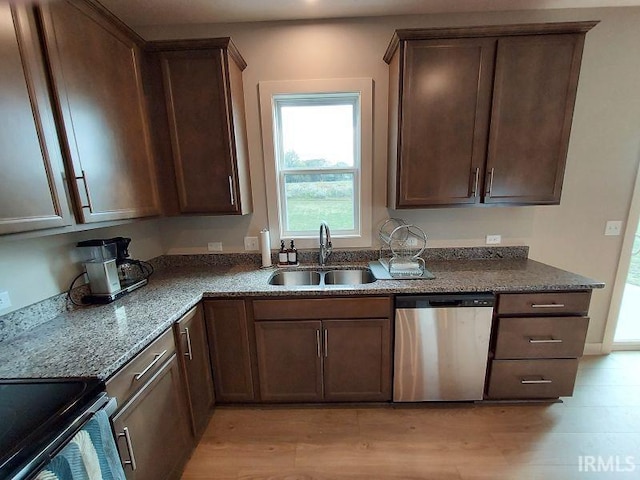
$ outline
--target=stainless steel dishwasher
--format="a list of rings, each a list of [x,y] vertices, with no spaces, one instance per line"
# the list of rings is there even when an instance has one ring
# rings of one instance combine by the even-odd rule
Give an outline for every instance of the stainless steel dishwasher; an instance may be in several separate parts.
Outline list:
[[[395,329],[394,388],[393,398],[395,402],[450,401],[479,400],[483,398],[494,298],[493,294],[447,294],[443,295],[405,296],[396,297]]]

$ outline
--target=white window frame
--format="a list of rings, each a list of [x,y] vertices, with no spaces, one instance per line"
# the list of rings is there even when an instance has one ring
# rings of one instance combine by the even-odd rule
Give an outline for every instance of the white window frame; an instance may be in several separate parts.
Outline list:
[[[269,228],[273,241],[295,239],[298,248],[318,248],[318,233],[284,232],[284,226],[281,220],[283,213],[281,206],[286,201],[283,183],[285,173],[341,173],[354,172],[354,216],[355,226],[354,231],[345,231],[331,230],[333,247],[370,247],[372,243],[371,233],[372,201],[373,127],[373,81],[369,78],[349,78],[343,79],[300,80],[288,81],[268,81],[259,83],[259,90],[266,191]],[[286,98],[312,98],[315,93],[320,100],[326,94],[336,97],[348,95],[359,97],[354,114],[354,128],[354,145],[355,163],[353,168],[324,168],[315,170],[295,169],[279,170],[278,165],[278,150],[281,144],[276,127],[278,123],[276,102],[286,103]]]

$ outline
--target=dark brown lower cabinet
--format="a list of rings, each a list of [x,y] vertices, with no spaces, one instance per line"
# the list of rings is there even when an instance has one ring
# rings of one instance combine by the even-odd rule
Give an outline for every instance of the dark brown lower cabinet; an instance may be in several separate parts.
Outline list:
[[[546,359],[524,360],[493,360],[492,365],[492,374],[488,392],[489,398],[516,399],[555,398],[563,396],[571,396],[573,392],[579,359],[574,359]]]
[[[127,478],[131,480],[154,480],[178,478],[192,447],[193,442],[177,357],[174,354],[113,418],[113,425],[117,440],[117,444]]]
[[[260,376],[260,393],[262,401],[289,402],[321,401],[323,397],[321,337],[322,321],[277,321],[275,322],[259,322],[255,324],[258,364]]]
[[[386,401],[391,399],[391,354],[390,323],[389,319],[374,319],[372,320],[331,320],[323,321],[324,351],[324,400],[329,401]]]
[[[193,433],[197,439],[203,432],[207,426],[215,400],[210,363],[208,343],[202,305],[198,304],[174,324],[174,331],[182,368],[187,388]]]
[[[249,345],[247,317],[244,300],[209,300],[204,302],[205,315],[210,352],[210,357],[217,402],[251,402],[255,400]]]
[[[391,397],[391,364],[390,319],[359,319],[358,320],[290,321],[264,321],[255,323],[256,340],[261,399],[265,401],[280,402],[349,401],[388,401]]]
[[[492,358],[490,362],[486,396],[493,400],[524,399],[548,399],[572,395],[574,387],[579,359],[583,353],[589,321],[587,315],[591,291],[575,291],[569,292],[555,291],[551,292],[524,292],[499,294],[497,301],[497,317],[494,322],[494,340]]]

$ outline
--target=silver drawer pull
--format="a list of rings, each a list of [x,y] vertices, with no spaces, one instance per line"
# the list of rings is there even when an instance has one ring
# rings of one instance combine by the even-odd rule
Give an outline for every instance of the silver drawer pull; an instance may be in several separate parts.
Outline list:
[[[134,380],[139,381],[149,370],[153,368],[153,367],[167,352],[166,348],[164,351],[158,354],[155,354],[154,359],[142,372],[138,373],[135,374],[134,379]]]
[[[485,196],[489,198],[492,197],[492,190],[493,186],[494,174],[495,169],[491,167],[489,174],[488,188],[487,189],[485,193]]]
[[[87,201],[87,205],[81,205],[80,208],[88,208],[90,213],[93,213],[93,209],[92,204],[91,197],[89,189],[85,171],[83,170],[81,171],[82,175],[74,177],[77,180],[82,180],[83,182],[85,192]]]
[[[530,379],[532,380],[525,379],[521,379],[521,384],[525,385],[528,384],[551,384],[553,380],[543,379],[545,378],[542,378],[538,379]]]
[[[531,304],[531,308],[563,308],[566,306],[563,304],[559,304],[553,303],[551,304]]]
[[[558,344],[563,343],[563,339],[557,339],[549,338],[545,339],[533,338],[529,338],[529,343],[534,344]]]
[[[316,330],[316,334],[317,352],[317,357],[320,358],[321,358],[321,349],[320,334],[320,330]]]
[[[480,170],[479,167],[476,167],[475,171],[474,178],[474,186],[472,192],[472,197],[477,197],[478,195],[479,175]]]
[[[118,438],[124,437],[126,445],[128,455],[130,460],[122,462],[123,466],[130,466],[133,472],[137,469],[137,466],[134,453],[129,431],[127,427],[123,427],[123,432],[118,435]]]
[[[230,201],[232,206],[236,205],[235,204],[235,197],[234,192],[233,179],[231,175],[228,176],[228,177],[230,196]]]
[[[193,360],[192,347],[191,339],[190,337],[189,328],[185,328],[183,332],[181,332],[182,334],[186,336],[187,344],[187,352],[183,354],[190,360]]]
[[[328,356],[328,330],[326,329],[324,329],[324,357],[327,358]]]

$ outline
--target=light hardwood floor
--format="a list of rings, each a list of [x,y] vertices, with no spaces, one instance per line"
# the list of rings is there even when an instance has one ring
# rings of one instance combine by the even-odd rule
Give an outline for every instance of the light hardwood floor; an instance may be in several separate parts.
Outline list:
[[[389,406],[362,408],[329,407],[321,408],[217,408],[208,428],[185,470],[183,480],[223,479],[246,480],[376,479],[543,480],[640,479],[640,352],[619,352],[607,356],[582,358],[574,394],[561,404],[543,405],[426,405],[417,407]],[[597,469],[598,455],[602,464]]]

